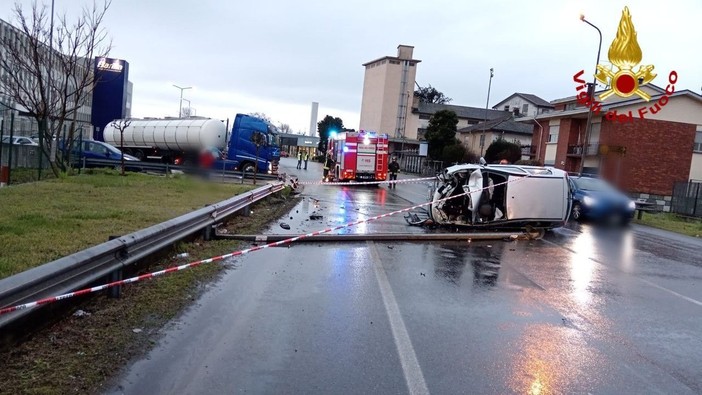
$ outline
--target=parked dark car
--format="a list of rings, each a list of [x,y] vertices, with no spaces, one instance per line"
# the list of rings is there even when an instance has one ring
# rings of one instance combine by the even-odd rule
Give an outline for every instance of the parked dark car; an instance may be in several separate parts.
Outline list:
[[[629,223],[634,216],[635,208],[635,202],[616,188],[604,180],[595,177],[579,176],[574,177],[569,177],[573,199],[571,217],[577,221],[581,221],[585,219],[613,224],[620,224],[625,225]]]
[[[73,145],[73,148],[70,153],[76,158],[96,159],[121,160],[122,152],[112,145],[98,141],[89,140],[82,142],[82,150],[78,148],[78,144]],[[124,153],[125,169],[129,171],[140,171],[143,169],[128,164],[128,162],[138,162],[138,158]]]

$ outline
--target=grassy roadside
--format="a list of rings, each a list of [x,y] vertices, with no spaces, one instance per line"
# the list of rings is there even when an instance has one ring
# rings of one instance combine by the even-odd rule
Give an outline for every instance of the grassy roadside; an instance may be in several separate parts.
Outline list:
[[[220,263],[207,264],[144,282],[125,286],[120,299],[110,299],[103,295],[87,297],[75,306],[74,312],[82,311],[39,331],[26,341],[8,350],[0,351],[0,383],[0,394],[41,394],[100,393],[106,391],[110,382],[130,360],[147,352],[156,344],[162,327],[171,319],[177,316],[226,268]],[[255,204],[252,215],[244,220],[233,216],[227,227],[241,233],[256,233],[262,231],[269,222],[278,218],[289,211],[298,202],[288,196],[286,191]],[[244,243],[221,240],[208,242],[196,241],[189,243],[180,243],[173,252],[189,252],[189,262],[241,249]],[[165,259],[141,271],[148,272],[184,262]]]
[[[0,279],[106,241],[110,235],[123,235],[164,221],[252,189],[252,186],[208,183],[184,177],[159,177],[130,173],[125,177],[119,176],[116,170],[95,170],[94,173],[14,186],[0,189]]]
[[[698,219],[688,219],[680,217],[670,213],[644,213],[641,220],[634,219],[635,223],[645,225],[695,237],[702,237],[702,220]]]
[[[11,181],[10,185],[14,186],[14,185],[31,182],[37,181],[38,177],[38,169],[16,168],[11,169]],[[51,169],[44,169],[42,172],[42,180],[52,179],[56,178]]]

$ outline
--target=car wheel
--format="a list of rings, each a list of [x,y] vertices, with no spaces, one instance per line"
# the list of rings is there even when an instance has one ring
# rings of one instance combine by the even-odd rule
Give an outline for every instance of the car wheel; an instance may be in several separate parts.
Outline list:
[[[138,149],[133,151],[133,156],[135,156],[139,161],[143,161],[145,157],[145,156],[144,152],[140,149]]]
[[[572,208],[572,218],[577,221],[581,221],[582,217],[582,208],[580,204],[579,203],[575,203]]]

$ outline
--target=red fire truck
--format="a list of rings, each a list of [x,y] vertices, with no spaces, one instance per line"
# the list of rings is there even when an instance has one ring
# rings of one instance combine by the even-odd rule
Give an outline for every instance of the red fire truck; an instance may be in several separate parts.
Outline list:
[[[335,166],[330,172],[329,180],[340,181],[385,181],[388,173],[388,135],[362,130],[358,132],[343,132],[335,135],[331,134],[328,140],[328,152],[332,154]]]

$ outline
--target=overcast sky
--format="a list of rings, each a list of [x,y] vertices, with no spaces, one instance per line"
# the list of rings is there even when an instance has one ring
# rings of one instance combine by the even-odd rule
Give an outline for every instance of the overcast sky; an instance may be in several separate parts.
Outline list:
[[[579,70],[594,71],[598,41],[597,31],[577,18],[581,12],[603,31],[601,63],[608,62],[607,54],[625,5],[629,5],[643,55],[642,64],[653,64],[658,76],[652,83],[665,87],[669,71],[676,70],[680,77],[675,90],[689,89],[699,94],[702,87],[702,61],[700,20],[702,8],[701,0],[635,1],[604,0],[400,1],[366,0],[341,1],[333,0],[296,1],[278,0],[234,1],[210,0],[114,0],[105,22],[115,45],[110,56],[130,62],[129,79],[134,83],[133,116],[177,116],[180,91],[171,84],[195,87],[183,93],[200,115],[223,119],[241,112],[264,112],[277,123],[289,123],[295,131],[308,131],[311,102],[320,102],[319,119],[328,114],[341,117],[347,127],[358,128],[364,71],[362,63],[384,56],[396,56],[397,44],[414,45],[414,57],[421,60],[417,70],[417,82],[423,86],[430,84],[454,99],[452,104],[485,107],[490,67],[495,69],[490,98],[490,107],[515,92],[533,93],[549,101],[575,94],[574,74]],[[56,0],[56,12],[69,11],[87,2],[83,0]],[[0,17],[11,22],[14,0],[0,0]]]

